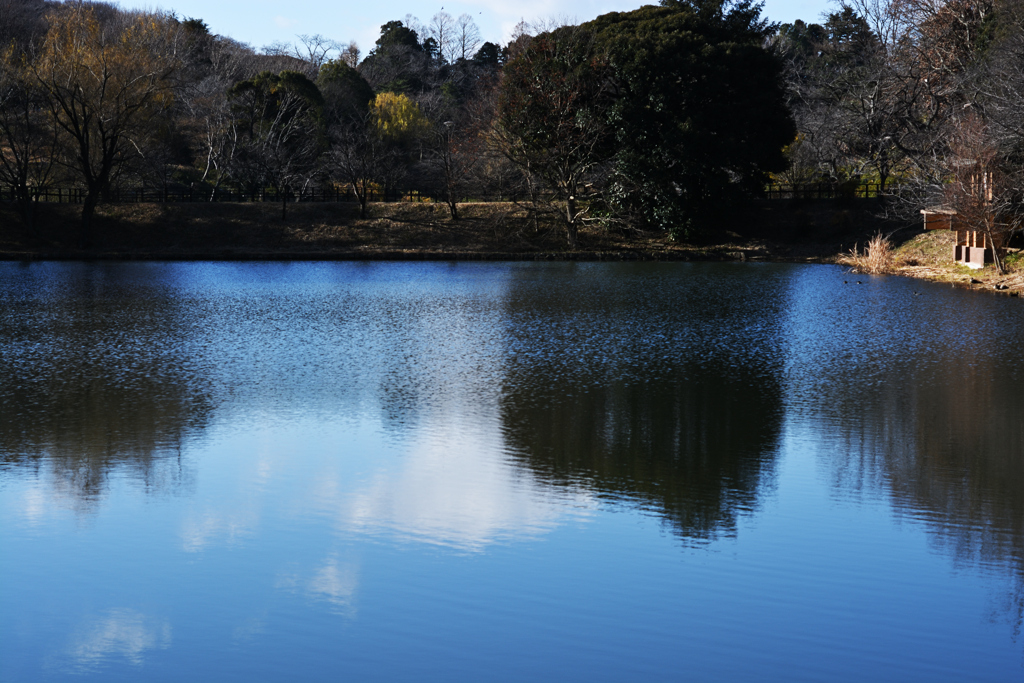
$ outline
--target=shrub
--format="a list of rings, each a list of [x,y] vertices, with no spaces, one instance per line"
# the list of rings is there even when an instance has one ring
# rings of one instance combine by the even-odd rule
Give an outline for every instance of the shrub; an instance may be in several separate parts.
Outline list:
[[[841,263],[851,266],[853,272],[868,274],[881,274],[890,272],[894,269],[895,263],[893,245],[887,237],[879,233],[870,239],[863,252],[859,252],[856,246],[845,256],[840,259]]]

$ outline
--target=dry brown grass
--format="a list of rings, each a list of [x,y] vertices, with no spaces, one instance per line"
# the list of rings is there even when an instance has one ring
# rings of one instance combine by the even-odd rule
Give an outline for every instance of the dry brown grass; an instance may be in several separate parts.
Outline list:
[[[858,249],[857,245],[846,254],[837,259],[840,263],[850,266],[853,272],[867,274],[882,274],[894,272],[896,265],[896,260],[893,246],[888,237],[878,233],[869,240],[862,254]]]

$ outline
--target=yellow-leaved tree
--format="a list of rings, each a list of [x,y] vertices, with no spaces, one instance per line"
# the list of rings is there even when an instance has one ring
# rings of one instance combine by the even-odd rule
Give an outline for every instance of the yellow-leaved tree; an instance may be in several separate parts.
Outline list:
[[[390,92],[382,92],[376,96],[370,106],[376,133],[380,138],[398,142],[410,142],[425,135],[430,129],[430,124],[420,109],[417,103],[404,94],[398,94]]]
[[[111,180],[130,156],[141,154],[158,127],[153,122],[170,107],[173,97],[171,76],[177,67],[177,59],[165,47],[171,40],[172,24],[158,15],[139,14],[103,24],[88,6],[63,6],[48,17],[49,27],[38,58],[34,65],[34,75],[47,99],[52,117],[62,136],[62,159],[77,176],[85,189],[80,240],[83,249],[92,245],[92,218],[97,204],[103,194],[109,191]]]
[[[375,164],[378,176],[382,182],[385,201],[394,194],[396,189],[400,187],[407,171],[410,159],[418,152],[422,156],[422,144],[430,130],[430,123],[417,104],[406,95],[389,92],[383,92],[376,95],[369,107],[369,121],[374,135],[380,143]]]

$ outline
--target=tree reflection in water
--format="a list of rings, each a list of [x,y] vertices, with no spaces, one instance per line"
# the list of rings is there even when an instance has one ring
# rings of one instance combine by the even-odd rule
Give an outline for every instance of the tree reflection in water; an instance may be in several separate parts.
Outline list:
[[[966,293],[937,290],[913,299],[910,286],[892,279],[845,287],[838,269],[742,264],[558,264],[190,264],[170,266],[34,265],[29,277],[0,267],[0,474],[15,506],[44,488],[91,513],[127,485],[189,494],[172,505],[147,506],[147,548],[169,568],[143,574],[159,593],[210,615],[210,594],[245,603],[233,632],[287,638],[294,620],[353,614],[383,594],[399,596],[378,623],[399,623],[418,610],[425,628],[408,630],[415,645],[453,600],[423,599],[422,583],[391,580],[415,574],[448,586],[452,571],[502,565],[509,577],[548,548],[553,567],[576,546],[533,539],[606,538],[601,499],[656,515],[687,544],[734,535],[779,480],[778,496],[761,519],[781,521],[774,533],[788,534],[790,515],[813,516],[818,495],[866,499],[863,506],[832,505],[820,524],[794,525],[832,539],[818,547],[813,536],[793,539],[797,555],[771,543],[771,524],[757,524],[739,540],[761,541],[718,586],[720,596],[771,578],[767,599],[812,591],[787,603],[830,624],[829,605],[846,610],[845,573],[816,572],[859,553],[830,526],[842,517],[880,523],[886,544],[899,542],[890,511],[929,531],[939,549],[972,568],[970,580],[926,583],[905,605],[944,602],[936,586],[1002,590],[996,617],[1021,627],[1024,601],[1024,442],[1022,372],[1024,317],[972,300],[980,334],[946,318]],[[169,617],[113,599],[85,616],[69,651],[88,668],[155,657],[170,641]],[[870,602],[823,637],[843,637],[861,626],[869,642],[854,638],[847,654],[889,669],[893,650],[874,648],[878,625],[907,624],[910,645],[936,633],[918,618],[894,619]],[[672,583],[680,576],[706,577],[733,562],[722,553],[696,553],[710,562],[679,562],[678,548],[652,534],[650,577]],[[870,571],[853,595],[883,597],[890,558],[870,551],[848,571]],[[139,555],[138,534],[126,533],[123,551],[102,579],[117,591],[136,570],[120,558]],[[37,592],[78,590],[44,551],[20,567],[53,567],[50,581],[31,579]],[[610,596],[624,612],[608,612],[609,638],[620,642],[619,614],[647,618],[630,592]],[[807,644],[815,624],[802,619],[797,630],[780,629],[780,638]],[[379,642],[395,643],[365,608],[358,617]],[[278,624],[269,617],[281,592],[297,596]],[[918,582],[916,568],[930,563],[894,569],[900,581]],[[137,508],[123,505],[111,518],[135,522]],[[644,646],[651,632],[636,630],[624,646]],[[645,585],[649,607],[664,600],[654,583]],[[549,615],[573,611],[571,600],[551,602]],[[736,622],[711,623],[733,643]],[[698,627],[703,628],[720,611],[711,599]],[[38,547],[36,528],[11,542]],[[203,478],[193,490],[189,457]],[[583,509],[579,534],[567,520]],[[868,523],[862,543],[874,542],[876,529]],[[523,633],[537,633],[537,619],[527,618]],[[598,541],[595,557],[616,551]],[[479,613],[504,615],[488,602]]]
[[[807,287],[808,294],[787,313],[799,340],[790,347],[793,361],[787,392],[790,415],[813,428],[820,442],[835,446],[821,450],[837,495],[849,497],[878,491],[889,497],[897,516],[921,521],[931,534],[935,547],[961,566],[975,566],[1010,577],[1012,585],[1001,609],[1019,632],[1024,623],[1024,386],[1024,367],[1020,362],[1020,349],[1024,347],[1024,313],[1014,300],[977,296],[970,301],[970,325],[958,313],[966,306],[965,293],[933,285],[925,298],[914,299],[912,291],[923,286],[898,279],[859,295],[859,302]],[[822,332],[820,320],[833,322],[828,334]],[[799,329],[810,324],[810,333]]]
[[[774,447],[779,434],[778,385],[768,378],[736,370],[727,382],[710,373],[685,375],[682,368],[677,379],[645,384],[617,384],[574,390],[571,380],[563,386],[577,396],[569,401],[552,396],[538,406],[526,401],[518,404],[515,389],[509,391],[503,412],[506,434],[511,446],[523,454],[521,462],[546,482],[568,486],[584,486],[606,496],[625,497],[655,509],[683,538],[710,539],[734,533],[738,514],[752,510],[762,489],[772,479]]]
[[[782,414],[779,315],[787,297],[785,280],[781,271],[737,270],[728,291],[712,285],[706,269],[695,265],[688,269],[619,267],[620,273],[603,273],[621,284],[613,297],[601,295],[608,284],[582,273],[551,288],[528,280],[510,295],[510,363],[501,403],[504,432],[511,448],[521,454],[521,462],[544,481],[563,486],[586,486],[605,496],[624,498],[654,509],[683,539],[704,540],[734,533],[738,515],[753,510],[764,487],[772,481]]]
[[[992,365],[949,362],[918,370],[907,368],[908,381],[881,391],[849,384],[845,393],[826,396],[833,404],[833,411],[846,416],[840,425],[830,425],[843,457],[829,460],[835,484],[844,495],[869,487],[887,491],[898,514],[924,522],[938,549],[962,566],[978,566],[1010,575],[1013,585],[1000,610],[1013,622],[1017,631],[1024,625],[1024,480],[1024,401],[1018,379]]]
[[[35,272],[36,278],[19,278],[20,289],[6,289],[0,319],[0,347],[4,348],[3,371],[0,375],[0,466],[52,476],[54,491],[75,509],[88,511],[103,494],[113,473],[124,472],[150,490],[174,491],[191,486],[192,471],[180,461],[181,442],[202,429],[211,410],[201,378],[178,351],[186,335],[175,303],[166,293],[125,284],[122,273],[108,279],[104,269],[83,268],[71,278],[49,277],[45,270]]]

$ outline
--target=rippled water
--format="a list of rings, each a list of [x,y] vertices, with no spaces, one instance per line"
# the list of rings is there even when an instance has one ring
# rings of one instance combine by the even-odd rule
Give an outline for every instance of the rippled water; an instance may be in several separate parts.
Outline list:
[[[1024,303],[910,280],[851,276],[829,266],[726,264],[6,264],[0,272],[0,681],[556,680],[1019,681],[1024,671]]]

